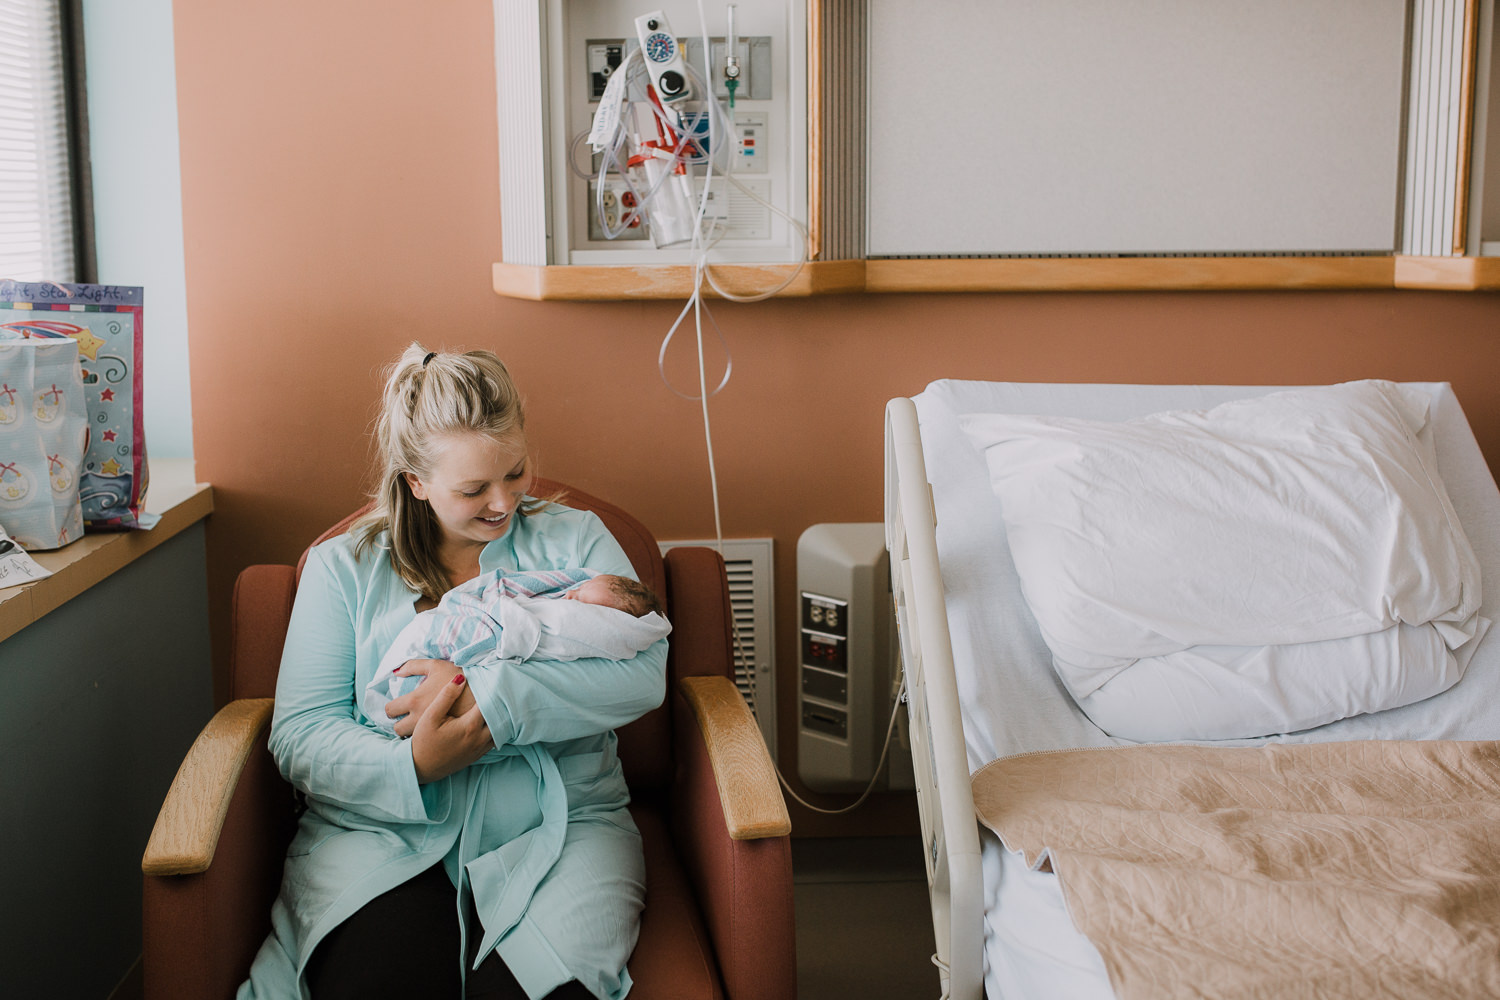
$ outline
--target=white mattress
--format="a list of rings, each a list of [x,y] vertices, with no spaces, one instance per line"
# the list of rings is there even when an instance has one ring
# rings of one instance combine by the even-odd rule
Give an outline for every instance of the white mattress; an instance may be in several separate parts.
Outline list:
[[[937,517],[937,540],[971,773],[991,760],[1028,751],[1128,744],[1103,734],[1076,706],[1053,674],[1049,652],[1022,597],[983,458],[956,424],[957,414],[991,412],[1061,415],[1121,420],[1169,409],[1199,409],[1281,388],[1244,386],[1152,386],[973,382],[943,379],[915,397]],[[1113,996],[1096,950],[1071,926],[1054,875],[1031,872],[986,831],[984,837],[986,993],[991,1000],[1031,998],[1108,998]],[[1419,703],[1270,739],[1296,742],[1386,738],[1500,739],[1500,641],[1493,630],[1478,646],[1464,678],[1448,691]],[[1500,492],[1447,383],[1412,383],[1432,396],[1432,426],[1440,473],[1483,571],[1486,596],[1480,614],[1500,621]]]

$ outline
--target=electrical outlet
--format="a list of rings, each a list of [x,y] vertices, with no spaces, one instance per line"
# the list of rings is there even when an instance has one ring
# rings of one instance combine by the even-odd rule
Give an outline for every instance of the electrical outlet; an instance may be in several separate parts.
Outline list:
[[[643,220],[639,217],[621,233],[612,240],[606,235],[606,225],[611,232],[618,230],[635,205],[635,197],[623,180],[611,179],[606,181],[602,197],[604,212],[602,221],[598,213],[600,199],[596,197],[597,181],[591,181],[588,186],[585,212],[588,220],[589,240],[615,242],[636,241],[647,239],[648,232]]]

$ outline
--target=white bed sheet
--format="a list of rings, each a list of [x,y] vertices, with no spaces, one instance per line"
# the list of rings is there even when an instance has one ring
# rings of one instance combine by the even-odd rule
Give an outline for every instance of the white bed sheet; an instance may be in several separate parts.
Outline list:
[[[1049,652],[1022,597],[984,460],[957,424],[958,414],[991,412],[1073,416],[1118,421],[1170,409],[1200,409],[1286,387],[1226,386],[1160,386],[1016,383],[941,380],[914,397],[937,517],[937,541],[971,773],[993,759],[1029,751],[1130,744],[1104,734],[1078,709],[1052,671]],[[1114,997],[1096,950],[1068,919],[1055,876],[1031,871],[985,830],[982,859],[985,894],[985,981],[988,1000],[1027,1000],[1034,997],[1091,1000]],[[1414,704],[1271,739],[1293,742],[1396,738],[1500,739],[1500,641],[1493,630],[1477,647],[1464,678],[1448,691]],[[1451,388],[1446,383],[1409,383],[1432,397],[1431,420],[1440,473],[1488,584],[1481,614],[1495,621],[1500,603],[1500,493]],[[1022,624],[1000,633],[992,625],[998,619]]]

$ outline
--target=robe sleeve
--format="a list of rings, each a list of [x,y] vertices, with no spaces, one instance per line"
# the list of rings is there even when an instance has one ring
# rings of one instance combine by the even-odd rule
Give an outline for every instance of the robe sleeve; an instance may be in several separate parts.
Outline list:
[[[279,672],[269,746],[283,776],[311,799],[384,822],[441,822],[449,806],[447,781],[418,784],[409,743],[363,725],[355,716],[356,641],[352,606],[361,574],[384,569],[329,555],[326,545],[310,551],[297,592]]]

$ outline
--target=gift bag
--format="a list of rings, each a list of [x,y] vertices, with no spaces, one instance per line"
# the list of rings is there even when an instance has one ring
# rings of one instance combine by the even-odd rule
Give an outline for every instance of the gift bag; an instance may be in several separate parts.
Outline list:
[[[84,529],[79,497],[79,469],[84,457],[88,418],[77,343],[70,339],[27,339],[12,331],[0,330],[0,528],[22,546],[35,550],[58,548],[80,537]]]
[[[148,477],[142,406],[143,288],[133,286],[39,283],[0,281],[0,338],[10,331],[31,339],[70,339],[77,342],[88,415],[89,435],[79,483],[83,520],[88,531],[152,527],[158,517],[144,513]]]

